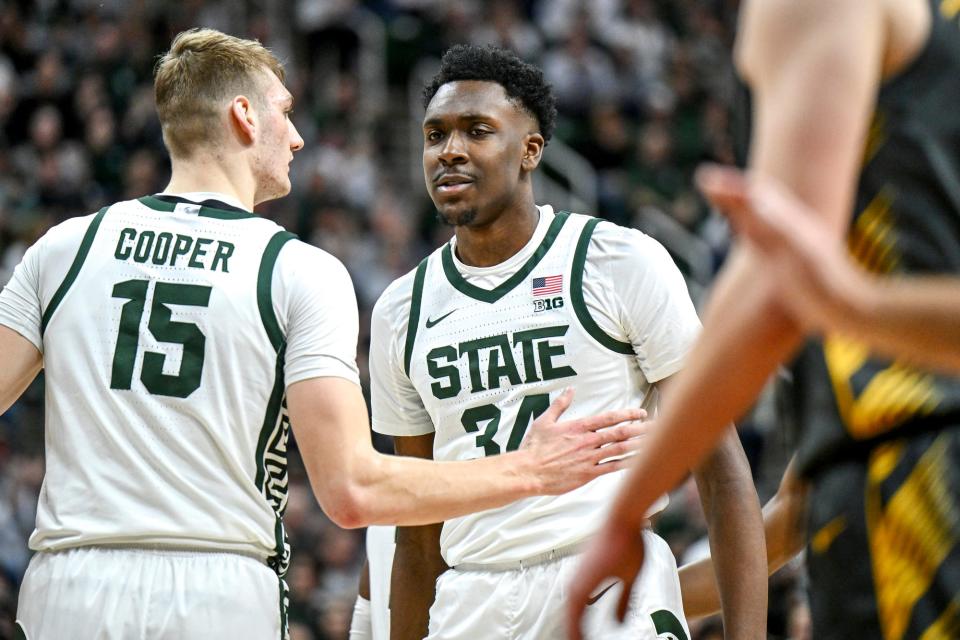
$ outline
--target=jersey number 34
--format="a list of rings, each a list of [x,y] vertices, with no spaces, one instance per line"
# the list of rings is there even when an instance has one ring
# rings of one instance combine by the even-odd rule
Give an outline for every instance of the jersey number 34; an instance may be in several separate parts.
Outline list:
[[[476,437],[476,445],[483,448],[485,456],[498,455],[501,451],[500,446],[494,439],[500,427],[501,410],[495,405],[487,404],[468,409],[462,414],[461,423],[467,432],[480,434]],[[513,451],[519,448],[529,424],[549,408],[550,399],[548,394],[531,394],[523,398],[519,411],[506,446],[507,451]],[[482,422],[487,422],[487,427],[480,433],[481,426]]]

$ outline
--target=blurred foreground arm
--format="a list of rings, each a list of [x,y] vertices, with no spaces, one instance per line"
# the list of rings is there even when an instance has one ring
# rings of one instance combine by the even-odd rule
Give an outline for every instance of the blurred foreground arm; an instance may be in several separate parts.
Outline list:
[[[735,169],[715,167],[704,172],[703,191],[731,220],[736,229],[753,246],[767,270],[776,275],[778,300],[804,328],[817,333],[834,332],[854,336],[876,352],[917,364],[955,372],[960,370],[960,277],[941,276],[878,277],[863,270],[851,259],[843,243],[837,240],[816,213],[772,179],[749,175]]]
[[[863,143],[878,86],[885,32],[879,0],[754,0],[743,5],[738,44],[738,65],[753,90],[756,117],[749,162],[757,174],[778,178],[822,217],[833,236],[840,238],[848,224]],[[647,509],[659,495],[674,488],[684,473],[712,449],[726,427],[749,408],[775,368],[792,354],[801,341],[803,331],[776,299],[776,282],[751,247],[737,247],[717,281],[704,318],[704,330],[663,404],[658,428],[637,456],[635,466],[617,498],[609,519],[587,550],[580,572],[571,588],[569,621],[575,635],[589,595],[608,575],[623,578],[642,563],[643,547],[634,535]]]

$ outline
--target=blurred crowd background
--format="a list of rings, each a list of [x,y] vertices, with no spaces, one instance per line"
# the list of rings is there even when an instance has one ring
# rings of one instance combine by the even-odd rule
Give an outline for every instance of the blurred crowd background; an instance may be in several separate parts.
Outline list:
[[[106,204],[163,190],[170,172],[153,104],[152,67],[177,32],[199,25],[261,40],[284,60],[296,105],[293,118],[307,145],[292,165],[292,194],[257,211],[340,258],[353,275],[361,310],[360,368],[365,381],[368,314],[379,293],[451,234],[437,222],[425,192],[421,169],[420,92],[447,46],[465,41],[509,47],[543,68],[559,99],[560,122],[537,179],[539,201],[638,227],[662,241],[685,273],[691,293],[699,305],[730,243],[726,225],[708,210],[691,185],[691,174],[700,161],[733,162],[741,150],[736,145],[740,117],[730,53],[738,4],[737,0],[368,0],[184,0],[175,4],[155,0],[0,0],[0,283],[5,283],[26,249],[51,226],[69,217],[94,212]],[[363,532],[338,530],[319,511],[294,450],[291,466],[291,494],[286,520],[293,544],[291,629],[294,640],[345,639],[363,559]],[[30,556],[25,542],[32,528],[43,471],[42,376],[0,420],[0,639],[10,637],[18,584]],[[774,493],[787,448],[773,427],[777,408],[768,395],[739,427],[763,501]],[[809,638],[808,610],[804,596],[802,561],[795,562],[771,580],[770,638]],[[707,551],[695,484],[687,482],[657,524],[682,563]],[[693,625],[695,639],[722,638],[718,620]],[[391,442],[375,438],[378,448],[389,452]]]

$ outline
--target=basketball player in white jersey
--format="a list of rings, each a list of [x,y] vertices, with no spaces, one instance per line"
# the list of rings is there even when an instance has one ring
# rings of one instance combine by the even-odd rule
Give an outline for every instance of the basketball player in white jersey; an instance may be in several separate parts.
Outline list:
[[[41,369],[45,369],[46,473],[30,547],[36,551],[21,588],[18,615],[19,634],[32,640],[75,638],[262,639],[286,636],[284,573],[289,553],[281,519],[287,493],[287,432],[292,423],[314,492],[325,511],[341,526],[354,527],[374,522],[417,524],[441,520],[537,494],[564,492],[619,466],[597,464],[611,450],[627,454],[642,426],[630,422],[596,433],[597,429],[643,416],[642,409],[626,410],[592,419],[552,424],[572,398],[567,393],[536,426],[537,441],[510,460],[443,465],[379,455],[372,449],[355,360],[358,323],[353,286],[343,266],[332,256],[296,240],[276,224],[249,213],[255,205],[289,192],[288,165],[303,142],[288,116],[293,104],[278,60],[258,43],[206,29],[181,33],[158,64],[155,85],[158,111],[172,162],[172,178],[164,193],[116,204],[56,226],[30,248],[0,297],[0,411],[5,411]]]
[[[554,126],[554,99],[539,70],[504,50],[456,45],[444,55],[439,73],[425,91],[423,164],[427,187],[442,220],[455,227],[455,238],[426,258],[417,269],[388,286],[373,312],[370,363],[374,430],[393,435],[399,453],[447,461],[496,459],[521,445],[528,425],[568,385],[578,389],[571,411],[583,414],[641,403],[652,411],[667,380],[681,368],[700,325],[679,272],[661,245],[639,232],[535,203],[531,178]],[[564,636],[563,606],[566,585],[578,561],[578,552],[601,522],[621,478],[613,474],[559,498],[533,498],[425,527],[399,528],[391,591],[391,631],[394,638],[466,639],[555,638]],[[732,428],[714,456],[697,472],[724,601],[726,630],[733,638],[765,637],[766,578],[759,504],[739,442]],[[621,587],[613,582],[595,591],[589,625],[592,638],[653,638],[666,633],[687,638],[674,559],[666,543],[647,528],[631,532],[658,552],[632,596],[634,614],[622,628],[608,622]]]

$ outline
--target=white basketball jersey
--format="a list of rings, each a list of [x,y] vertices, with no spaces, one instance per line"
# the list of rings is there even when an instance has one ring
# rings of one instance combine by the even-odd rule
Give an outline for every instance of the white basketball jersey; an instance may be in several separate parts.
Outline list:
[[[544,206],[532,249],[523,261],[511,265],[512,274],[490,289],[466,280],[449,243],[423,261],[413,276],[402,279],[378,303],[380,314],[396,308],[408,310],[406,329],[394,347],[409,385],[422,402],[423,417],[390,399],[403,396],[402,378],[383,385],[378,356],[371,354],[374,429],[396,435],[414,435],[435,429],[434,456],[436,460],[463,460],[517,450],[528,427],[568,385],[575,388],[575,399],[563,420],[628,407],[645,406],[652,415],[656,396],[641,366],[644,337],[628,335],[602,273],[604,256],[590,249],[594,232],[641,235],[580,214],[554,213]],[[446,521],[441,538],[442,553],[447,564],[511,562],[580,541],[597,529],[623,476],[612,473],[564,495],[530,498],[502,507]],[[684,355],[698,324],[684,287],[676,292],[690,309],[673,350]],[[681,361],[672,351],[667,369],[661,366],[656,380],[678,369]],[[372,351],[379,348],[378,319],[375,311]],[[672,314],[666,312],[662,322],[677,322]],[[640,243],[634,249],[645,252],[649,247]]]
[[[284,398],[284,351],[286,343],[272,303],[272,276],[280,250],[293,236],[274,223],[236,208],[203,206],[170,196],[152,196],[116,204],[86,218],[73,219],[53,229],[43,241],[38,290],[46,383],[46,471],[31,548],[45,551],[90,544],[138,544],[235,551],[256,555],[283,574],[288,552],[281,520],[287,496],[287,421]],[[53,275],[68,264],[65,277]]]

